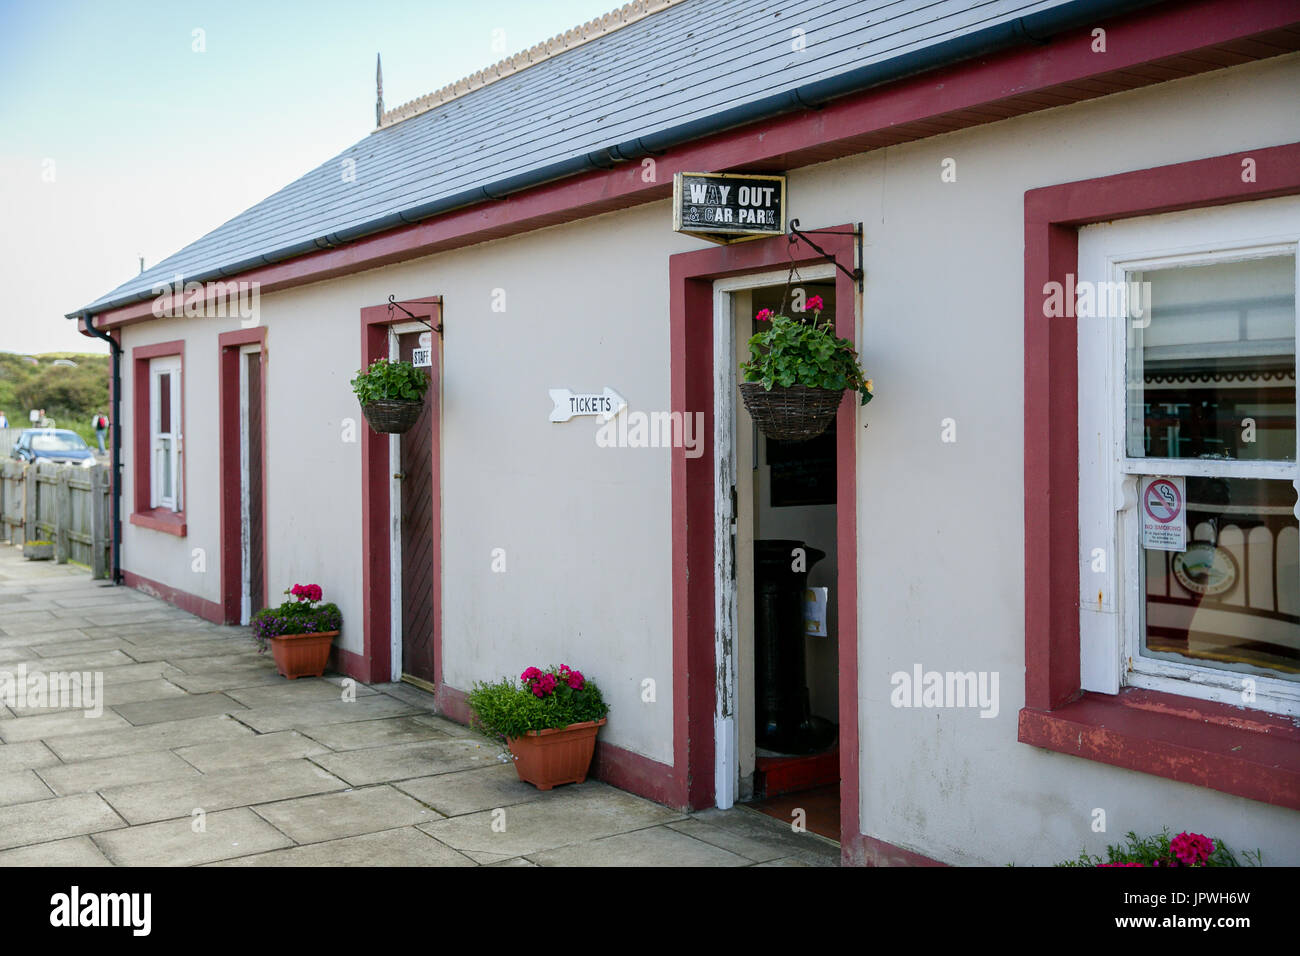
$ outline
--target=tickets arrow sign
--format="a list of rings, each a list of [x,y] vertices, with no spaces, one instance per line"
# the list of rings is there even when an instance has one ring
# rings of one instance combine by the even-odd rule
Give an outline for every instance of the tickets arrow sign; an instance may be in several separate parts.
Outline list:
[[[549,417],[550,422],[565,422],[577,415],[595,415],[608,422],[627,406],[626,400],[617,392],[606,386],[601,393],[575,393],[568,389],[548,389],[549,393],[554,405]]]

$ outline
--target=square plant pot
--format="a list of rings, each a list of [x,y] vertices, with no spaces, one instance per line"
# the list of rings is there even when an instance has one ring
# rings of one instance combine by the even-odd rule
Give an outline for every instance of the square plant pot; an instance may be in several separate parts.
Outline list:
[[[23,556],[29,560],[52,560],[54,556],[55,547],[53,542],[47,541],[28,541],[23,544]]]

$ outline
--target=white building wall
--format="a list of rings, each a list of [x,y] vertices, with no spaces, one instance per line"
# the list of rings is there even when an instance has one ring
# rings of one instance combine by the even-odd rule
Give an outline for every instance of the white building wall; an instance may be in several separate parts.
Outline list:
[[[1023,704],[1023,193],[1029,188],[1300,140],[1294,93],[1300,80],[1300,57],[1291,56],[1024,117],[790,173],[789,204],[806,229],[860,220],[866,229],[862,356],[878,392],[859,429],[861,820],[873,837],[949,862],[1046,864],[1166,825],[1222,836],[1234,848],[1264,847],[1269,862],[1300,863],[1300,827],[1293,812],[1017,743],[1016,713]],[[261,298],[267,341],[268,588],[272,595],[297,580],[319,583],[344,612],[343,648],[361,651],[360,445],[344,440],[344,419],[366,427],[347,383],[360,364],[360,308],[398,299],[444,296],[446,327],[442,400],[443,650],[447,681],[459,689],[534,665],[568,662],[600,681],[613,707],[604,739],[667,764],[672,754],[670,473],[668,449],[599,449],[594,418],[550,425],[548,387],[620,391],[635,411],[669,409],[668,256],[703,244],[671,233],[669,203],[658,203]],[[216,334],[237,324],[183,320],[128,329],[125,346],[186,336],[188,540],[127,526],[126,568],[217,601]],[[998,672],[1000,713],[892,708],[890,675],[919,663],[926,669]],[[210,548],[206,577],[185,570],[193,546]],[[640,700],[643,679],[656,681],[657,704]],[[1106,810],[1108,832],[1092,832],[1093,808]],[[956,183],[939,179],[944,158],[956,160]],[[957,442],[939,440],[945,418],[956,420]],[[491,572],[495,548],[506,551],[506,573]],[[501,289],[506,310],[492,310]]]

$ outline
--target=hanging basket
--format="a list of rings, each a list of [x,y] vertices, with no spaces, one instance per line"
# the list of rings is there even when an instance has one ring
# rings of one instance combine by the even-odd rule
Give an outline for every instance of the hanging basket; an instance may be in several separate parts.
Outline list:
[[[373,430],[378,433],[399,434],[408,431],[416,424],[423,410],[423,401],[380,400],[362,406],[362,411]]]
[[[743,382],[739,387],[746,408],[762,433],[770,439],[785,441],[805,441],[816,437],[824,432],[834,420],[844,390],[828,390],[799,385],[785,387],[775,386],[769,391],[759,382]]]

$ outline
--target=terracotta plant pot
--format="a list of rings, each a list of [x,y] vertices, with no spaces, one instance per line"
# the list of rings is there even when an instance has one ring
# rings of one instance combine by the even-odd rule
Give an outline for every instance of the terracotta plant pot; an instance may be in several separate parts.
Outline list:
[[[521,737],[509,738],[507,742],[514,757],[515,769],[520,780],[531,783],[541,790],[549,790],[558,785],[585,781],[594,750],[596,734],[607,718],[596,721],[580,722],[563,727],[532,731]]]
[[[341,632],[334,631],[300,634],[282,635],[270,638],[273,657],[279,673],[288,679],[294,679],[306,676],[322,676],[328,660],[332,640]]]

